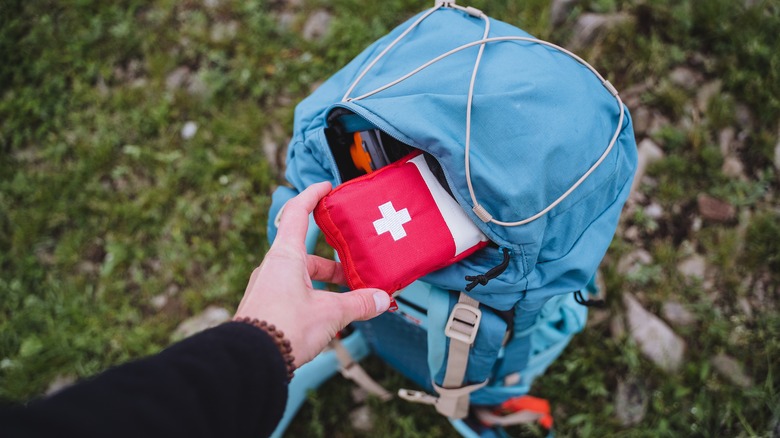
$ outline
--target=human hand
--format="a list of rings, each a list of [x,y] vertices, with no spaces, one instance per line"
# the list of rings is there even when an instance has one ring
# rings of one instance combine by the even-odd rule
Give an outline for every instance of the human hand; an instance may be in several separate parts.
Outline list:
[[[285,205],[275,240],[259,267],[254,270],[234,318],[246,317],[264,320],[282,330],[291,344],[296,367],[309,361],[322,351],[341,329],[354,320],[366,320],[383,313],[390,305],[389,294],[379,289],[360,289],[344,293],[337,293],[313,289],[312,280],[338,284],[344,284],[346,280],[340,263],[314,255],[307,254],[305,240],[310,214],[320,199],[330,191],[331,183],[323,182],[309,187]]]

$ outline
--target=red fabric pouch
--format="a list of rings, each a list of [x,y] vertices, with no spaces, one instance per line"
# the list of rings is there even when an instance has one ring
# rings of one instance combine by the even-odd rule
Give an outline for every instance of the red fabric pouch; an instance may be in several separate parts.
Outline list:
[[[314,210],[314,218],[330,245],[337,251],[343,266],[349,287],[353,289],[368,287],[380,288],[391,294],[427,274],[464,258],[488,244],[486,236],[477,228],[450,194],[444,189],[430,170],[423,155],[417,152],[389,165],[340,185],[322,199]]]

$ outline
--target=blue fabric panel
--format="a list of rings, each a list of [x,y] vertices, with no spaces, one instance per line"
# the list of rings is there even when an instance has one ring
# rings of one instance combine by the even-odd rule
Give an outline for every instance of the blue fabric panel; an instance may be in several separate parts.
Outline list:
[[[577,303],[572,294],[557,296],[549,300],[537,313],[537,320],[523,332],[516,331],[520,336],[510,341],[498,363],[494,378],[487,387],[481,389],[472,395],[471,403],[477,405],[494,405],[516,396],[527,394],[536,378],[542,374],[563,351],[573,336],[584,328],[587,318],[587,308]],[[503,378],[518,371],[522,377],[519,383],[511,386],[504,386]],[[526,317],[517,320],[526,320],[530,318]]]
[[[466,93],[478,47],[466,49],[446,58],[397,85],[360,101],[340,101],[358,73],[393,39],[409,26],[414,17],[369,47],[296,107],[294,135],[288,153],[287,178],[298,190],[323,179],[338,184],[340,180],[323,133],[326,114],[335,106],[347,107],[387,133],[412,146],[427,151],[439,161],[458,202],[493,241],[512,250],[510,266],[501,276],[473,290],[474,298],[499,310],[510,310],[525,290],[528,298],[539,299],[584,288],[608,246],[636,166],[636,147],[628,111],[617,144],[601,166],[574,192],[546,216],[525,226],[509,227],[485,224],[473,215],[465,179],[464,156]],[[541,45],[524,42],[502,42],[486,45],[475,88],[470,161],[475,192],[482,203],[496,218],[509,221],[526,218],[547,206],[573,184],[603,153],[617,125],[619,109],[615,100],[588,69],[562,53]],[[447,8],[434,12],[381,59],[351,93],[352,98],[390,82],[439,55],[482,36],[484,21]],[[428,276],[424,280],[446,289],[462,290],[466,283],[463,277],[484,272],[499,263],[502,255],[494,249],[483,249],[467,259]],[[514,27],[491,19],[491,36],[530,36]]]
[[[494,364],[502,347],[502,343],[507,329],[507,323],[487,307],[480,306],[482,317],[475,341],[469,353],[468,366],[465,378],[464,385],[476,384],[484,381],[489,378]],[[446,371],[450,339],[444,335],[444,330],[450,314],[453,308],[458,301],[459,293],[446,291],[436,288],[431,288],[431,296],[434,297],[436,293],[444,297],[445,306],[434,305],[429,307],[428,317],[428,342],[431,348],[440,348],[440,360],[430,359],[431,372],[437,385],[442,385]],[[439,304],[432,298],[430,304]]]
[[[353,323],[359,329],[375,353],[386,362],[428,392],[433,392],[430,375],[427,364],[427,339],[425,330],[407,320],[401,316],[393,313],[386,313],[367,321]]]
[[[468,294],[488,307],[515,311],[515,337],[501,349],[505,323],[495,313],[483,310],[483,324],[470,357],[467,383],[477,383],[494,371],[494,380],[472,396],[473,403],[494,404],[527,391],[535,377],[542,373],[584,325],[587,310],[574,302],[572,292],[585,289],[610,244],[636,168],[636,147],[630,115],[627,110],[614,148],[587,180],[545,216],[526,225],[509,227],[483,223],[473,212],[465,175],[465,126],[468,85],[479,47],[471,47],[441,60],[399,84],[362,100],[341,101],[346,91],[367,64],[415,20],[415,16],[367,48],[296,107],[293,137],[288,149],[286,179],[298,190],[325,179],[339,185],[341,181],[324,134],[327,114],[336,107],[348,108],[365,121],[403,142],[431,154],[440,163],[448,184],[461,207],[493,242],[512,251],[508,269],[484,286],[478,286]],[[497,219],[510,222],[530,217],[553,202],[584,174],[603,153],[619,121],[620,107],[594,74],[567,55],[543,45],[517,41],[487,44],[476,81],[472,112],[470,161],[473,186],[480,203]],[[432,287],[427,316],[428,332],[399,315],[385,315],[359,325],[379,356],[430,391],[431,376],[441,383],[447,348],[442,329],[458,296],[445,290],[464,290],[465,276],[483,273],[502,262],[501,251],[489,246],[458,263],[423,277]],[[431,15],[378,62],[351,94],[353,98],[384,85],[449,50],[481,38],[485,21],[445,7]],[[530,36],[524,31],[492,19],[490,36]],[[519,384],[503,388],[503,377],[518,371],[524,376]],[[294,193],[280,189],[279,199]],[[364,126],[358,118],[353,126]],[[272,210],[278,206],[276,193]]]

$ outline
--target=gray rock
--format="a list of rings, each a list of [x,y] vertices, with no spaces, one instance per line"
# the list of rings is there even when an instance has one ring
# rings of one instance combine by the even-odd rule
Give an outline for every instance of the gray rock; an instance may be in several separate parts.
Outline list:
[[[654,112],[650,127],[648,129],[648,134],[652,136],[658,133],[662,129],[670,125],[671,121],[666,117],[658,112]]]
[[[352,388],[351,392],[352,398],[355,403],[360,404],[364,403],[368,399],[369,395],[368,391],[361,387],[357,386]]]
[[[744,246],[748,230],[750,226],[751,220],[753,216],[752,212],[748,209],[741,209],[739,214],[738,223],[736,229],[740,244],[739,249],[741,250]]]
[[[239,23],[234,20],[226,22],[217,22],[212,25],[210,35],[211,41],[218,43],[231,41],[237,35],[239,28]]]
[[[623,234],[623,237],[627,240],[631,241],[635,241],[639,240],[640,234],[639,235],[639,230],[637,226],[631,226],[626,229]]]
[[[695,216],[692,221],[691,226],[691,231],[695,233],[701,230],[703,225],[703,221],[701,217],[699,216]]]
[[[73,385],[77,380],[76,376],[72,375],[57,375],[54,379],[49,385],[45,392],[45,396],[50,396],[59,392]]]
[[[745,326],[740,324],[732,329],[728,336],[727,342],[729,346],[733,346],[738,347],[747,348],[751,346],[750,341],[751,343],[752,332],[745,328]],[[735,319],[740,317],[738,315]]]
[[[685,342],[667,325],[658,317],[644,309],[640,303],[630,294],[625,294],[623,298],[627,311],[626,316],[629,334],[639,347],[642,353],[655,364],[667,372],[673,372],[679,369],[682,363],[686,346]]]
[[[737,305],[740,311],[744,314],[747,319],[753,319],[753,309],[748,299],[744,297],[737,298]]]
[[[680,273],[687,278],[693,278],[704,279],[706,273],[707,267],[706,259],[701,255],[697,254],[693,254],[680,262],[677,268]]]
[[[626,336],[626,328],[625,321],[622,315],[616,315],[610,319],[610,329],[611,337],[617,340],[621,339]]]
[[[625,275],[629,275],[634,273],[643,266],[648,265],[653,262],[652,256],[646,249],[639,248],[622,257],[618,263],[617,268],[618,273]]]
[[[662,306],[661,313],[664,319],[673,325],[680,327],[686,327],[695,323],[697,318],[685,307],[681,304],[675,301],[665,301]]]
[[[626,381],[618,381],[617,389],[615,399],[615,412],[618,419],[624,427],[632,426],[641,423],[647,412],[649,398],[647,392],[638,380],[634,379],[630,379]]]
[[[737,104],[736,106],[735,115],[738,126],[742,127],[745,130],[752,130],[754,125],[755,121],[754,117],[750,108],[743,104]]]
[[[571,11],[572,7],[578,0],[552,0],[551,9],[551,21],[554,26],[558,26],[564,22]]]
[[[171,91],[180,88],[187,84],[189,79],[190,73],[190,69],[185,66],[181,66],[177,68],[166,77],[166,90]]]
[[[743,181],[747,181],[747,178],[745,174],[744,166],[742,162],[736,155],[730,155],[725,157],[721,170],[726,176]]]
[[[692,103],[688,102],[683,105],[682,115],[677,121],[677,127],[682,130],[686,132],[693,131],[700,123],[700,116]]]
[[[279,147],[278,143],[274,140],[272,135],[269,131],[265,131],[262,136],[262,141],[264,154],[266,158],[270,164],[275,165],[277,161],[277,158]]]
[[[296,13],[289,11],[283,11],[277,15],[277,22],[280,29],[285,30],[290,30],[292,27],[296,20]]]
[[[711,362],[713,366],[718,372],[720,374],[735,385],[744,388],[752,387],[754,383],[752,378],[745,373],[742,364],[735,359],[727,355],[721,353],[711,359]]]
[[[774,149],[774,165],[776,169],[780,170],[780,129],[778,129],[778,136],[777,134],[778,139]]]
[[[177,284],[173,283],[174,284],[170,284],[164,292],[155,296],[150,299],[149,303],[154,309],[158,311],[162,310],[165,306],[169,304],[171,298],[175,296],[179,292],[180,288]]]
[[[609,310],[594,308],[589,308],[588,313],[586,324],[587,327],[594,327],[600,325],[606,321],[610,318],[610,312]]]
[[[188,140],[194,137],[198,130],[198,124],[193,121],[187,121],[183,126],[181,130],[181,136],[183,140]]]
[[[697,204],[699,213],[703,219],[718,222],[727,222],[734,219],[736,216],[736,208],[728,202],[715,198],[706,194],[700,194],[697,198]]]
[[[174,91],[180,89],[185,88],[189,94],[197,96],[202,96],[209,90],[199,74],[194,74],[187,66],[180,66],[170,73],[168,75],[165,82],[167,91]]]
[[[209,90],[208,87],[202,78],[201,74],[191,75],[187,88],[187,92],[191,95],[198,96],[203,96],[207,94]]]
[[[276,97],[276,105],[283,107],[292,107],[295,101],[293,97],[285,91],[281,91]]]
[[[328,11],[324,10],[318,10],[309,17],[304,25],[302,33],[303,38],[310,41],[321,38],[328,33],[332,17]]]
[[[695,90],[701,81],[701,75],[697,72],[687,67],[681,67],[676,68],[670,73],[669,78],[672,83],[686,90]]]
[[[722,83],[720,80],[715,80],[706,83],[702,85],[697,93],[696,98],[696,106],[700,112],[705,113],[708,107],[710,102],[713,98],[721,93]]]
[[[99,273],[100,269],[100,264],[90,261],[86,260],[78,263],[77,268],[80,273],[89,274],[95,274]]]
[[[106,81],[103,77],[103,75],[99,75],[98,78],[97,82],[95,85],[95,89],[96,87],[101,96],[107,96],[109,91],[108,86],[107,84],[106,86]]]
[[[648,165],[665,157],[663,151],[653,140],[646,138],[639,142],[637,153],[638,153],[637,168],[631,189],[632,195],[637,192],[638,187],[643,176],[646,171]]]
[[[368,432],[372,430],[374,425],[374,420],[369,406],[363,405],[353,410],[349,415],[351,424],[355,430],[363,432]]]
[[[663,217],[663,209],[659,203],[653,202],[644,208],[644,212],[646,216],[652,219],[657,220]]]
[[[578,19],[574,26],[572,40],[570,46],[577,50],[591,43],[601,34],[606,31],[630,20],[630,15],[621,13],[609,14],[584,13]]]
[[[731,154],[735,151],[734,142],[736,138],[736,131],[734,127],[729,126],[720,131],[718,135],[718,142],[721,155],[726,156]]]
[[[693,52],[688,54],[687,59],[688,64],[693,67],[697,69],[697,71],[709,71],[717,67],[717,61],[712,57],[704,54],[700,52]]]
[[[165,294],[160,294],[155,296],[150,299],[150,304],[154,309],[159,311],[160,310],[168,303],[169,297]]]
[[[580,16],[575,24],[574,29],[575,34],[574,39],[575,44],[580,45],[584,45],[590,43],[595,37],[598,31],[605,26],[608,20],[607,16],[605,15],[594,13],[585,13]]]
[[[289,140],[280,124],[276,123],[271,123],[263,133],[262,138],[262,144],[264,153],[268,162],[274,169],[278,169],[280,174],[284,172],[285,166],[285,158],[286,146]]]
[[[216,326],[231,319],[231,313],[226,309],[215,306],[209,306],[201,313],[185,320],[175,329],[170,338],[175,341],[186,338],[194,334]]]
[[[632,119],[634,130],[636,135],[642,135],[646,133],[649,129],[652,118],[652,113],[647,107],[643,106],[639,106],[639,107],[631,111]]]
[[[124,68],[118,66],[114,71],[114,77],[118,80],[125,82],[132,83],[143,75],[144,67],[143,63],[137,59],[133,59],[128,62]]]
[[[38,261],[43,264],[49,266],[54,265],[58,260],[52,249],[47,247],[41,247],[36,249],[35,254]]]
[[[138,89],[147,87],[148,82],[147,78],[142,77],[134,79],[130,84],[130,87]]]
[[[631,109],[632,118],[633,120],[634,111],[640,108],[642,103],[642,95],[650,89],[655,87],[655,84],[648,80],[630,86],[624,90],[622,90],[620,94],[625,105]]]

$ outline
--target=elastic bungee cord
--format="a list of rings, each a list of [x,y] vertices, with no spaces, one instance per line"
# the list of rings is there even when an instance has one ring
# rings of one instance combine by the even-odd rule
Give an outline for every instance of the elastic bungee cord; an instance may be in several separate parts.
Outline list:
[[[625,116],[625,109],[617,89],[586,61],[577,55],[555,44],[535,38],[516,36],[495,37],[489,38],[490,22],[486,15],[476,8],[459,6],[452,2],[438,1],[435,7],[427,11],[386,47],[358,76],[350,86],[342,99],[345,102],[361,100],[394,86],[439,61],[463,50],[476,46],[480,46],[472,72],[467,99],[466,122],[466,132],[464,152],[465,157],[464,162],[467,185],[472,203],[472,211],[484,222],[506,227],[520,226],[531,222],[543,216],[569,196],[579,186],[602,164],[613,148],[621,132]],[[472,182],[470,164],[471,128],[471,113],[475,82],[484,49],[488,43],[509,42],[511,41],[540,44],[558,51],[570,57],[591,71],[617,101],[619,112],[619,119],[614,133],[607,147],[595,163],[568,189],[564,193],[542,210],[527,218],[512,222],[495,219],[478,201]],[[485,21],[485,30],[482,39],[459,46],[434,58],[395,80],[357,97],[349,97],[357,85],[378,61],[423,21],[434,12],[443,7],[448,7],[459,10]]]

